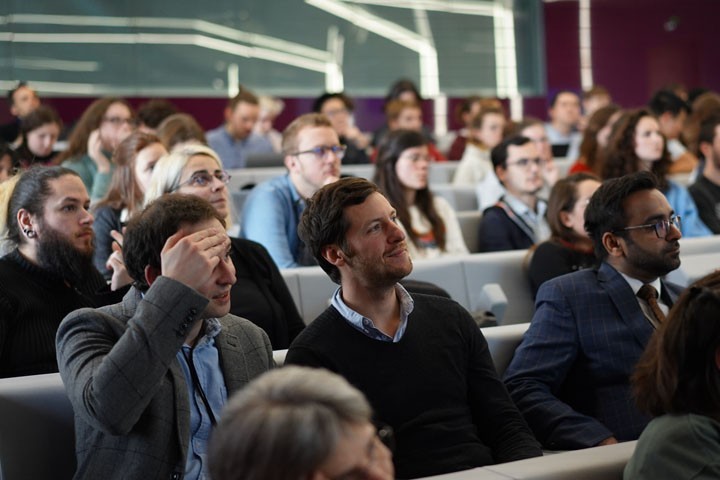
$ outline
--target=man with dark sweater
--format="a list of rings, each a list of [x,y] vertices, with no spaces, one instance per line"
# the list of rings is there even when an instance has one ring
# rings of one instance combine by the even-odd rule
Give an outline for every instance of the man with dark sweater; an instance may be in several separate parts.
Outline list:
[[[6,238],[8,254],[0,259],[0,378],[58,372],[55,350],[55,334],[62,319],[73,310],[84,307],[97,307],[119,301],[127,288],[111,293],[103,277],[92,265],[93,240],[92,215],[88,212],[90,199],[83,183],[75,172],[61,167],[32,169],[22,174],[7,205],[2,207],[7,213]]]
[[[319,190],[309,201],[301,219],[299,233],[328,275],[341,286],[333,297],[331,306],[304,330],[291,345],[286,362],[327,368],[344,376],[367,396],[379,422],[391,425],[396,435],[395,467],[398,478],[417,478],[542,455],[539,447],[496,374],[486,341],[470,316],[462,307],[449,299],[419,294],[410,295],[398,282],[413,270],[404,235],[397,224],[396,212],[374,184],[360,178],[344,178]]]

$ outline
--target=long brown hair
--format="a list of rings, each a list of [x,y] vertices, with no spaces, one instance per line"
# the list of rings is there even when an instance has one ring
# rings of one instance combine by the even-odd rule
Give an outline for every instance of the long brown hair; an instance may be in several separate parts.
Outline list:
[[[99,128],[102,123],[104,115],[110,106],[115,103],[120,103],[126,106],[132,114],[133,110],[129,103],[124,99],[112,97],[106,97],[95,100],[83,113],[73,130],[68,140],[68,146],[66,150],[59,155],[58,162],[61,162],[67,159],[73,159],[87,154],[87,144],[91,132]]]
[[[136,131],[131,134],[119,144],[112,156],[112,160],[116,167],[108,190],[105,196],[93,206],[94,210],[106,205],[117,210],[127,208],[131,214],[142,206],[144,195],[137,182],[134,171],[136,158],[139,152],[150,145],[157,143],[161,143],[158,137],[152,134]]]
[[[407,130],[398,130],[389,134],[379,148],[378,153],[374,181],[396,210],[398,218],[407,231],[408,235],[415,246],[419,245],[419,236],[412,228],[409,209],[404,193],[404,188],[396,175],[396,164],[402,153],[407,149],[427,145],[428,141],[421,133]],[[415,203],[419,210],[429,220],[436,243],[441,250],[445,250],[446,235],[444,222],[435,209],[433,201],[433,196],[428,187],[416,191]]]
[[[632,379],[636,401],[640,409],[656,416],[668,413],[684,414],[691,413],[709,416],[720,421],[720,371],[715,360],[720,344],[720,271],[715,271],[696,282],[684,292],[671,310],[667,319],[654,334],[639,362]]]
[[[614,114],[621,110],[619,106],[612,104],[600,108],[593,113],[588,120],[588,123],[584,131],[579,153],[580,157],[588,168],[596,174],[600,174],[602,169],[602,159],[604,154],[597,140],[597,135],[608,123]]]

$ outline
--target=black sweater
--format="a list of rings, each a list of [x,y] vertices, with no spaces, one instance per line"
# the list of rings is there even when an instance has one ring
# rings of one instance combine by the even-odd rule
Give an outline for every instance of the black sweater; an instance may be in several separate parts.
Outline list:
[[[58,372],[55,350],[55,337],[58,326],[67,314],[79,308],[88,307],[94,308],[119,301],[128,288],[115,292],[110,292],[102,276],[96,270],[78,286],[68,286],[64,280],[31,263],[16,250],[0,259],[0,377],[9,377]]]
[[[394,459],[397,478],[413,478],[434,475],[542,455],[540,449],[495,371],[485,339],[468,313],[454,301],[434,296],[416,294],[414,309],[409,318],[406,332],[398,343],[388,343],[371,339],[348,324],[334,307],[330,307],[305,329],[291,345],[285,362],[326,368],[342,375],[363,392],[371,403],[378,420],[394,428],[397,446]]]

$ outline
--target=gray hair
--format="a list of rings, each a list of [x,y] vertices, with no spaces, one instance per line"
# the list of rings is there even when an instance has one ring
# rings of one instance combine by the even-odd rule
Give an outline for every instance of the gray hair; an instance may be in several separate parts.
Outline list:
[[[214,480],[295,480],[309,476],[331,455],[339,439],[348,426],[370,422],[371,408],[362,394],[343,378],[326,370],[289,366],[266,373],[235,394],[228,403],[212,436],[208,454],[210,475]]]

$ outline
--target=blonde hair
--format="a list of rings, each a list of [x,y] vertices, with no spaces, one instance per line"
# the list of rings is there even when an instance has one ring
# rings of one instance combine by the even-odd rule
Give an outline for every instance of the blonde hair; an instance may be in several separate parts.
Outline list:
[[[223,168],[222,162],[214,150],[204,145],[192,143],[187,143],[173,150],[168,154],[159,159],[154,168],[149,186],[145,194],[143,205],[145,207],[163,195],[176,191],[181,185],[181,178],[183,170],[192,157],[200,155],[212,158],[217,164],[219,169]],[[229,203],[228,215],[225,220],[227,228],[230,228],[232,221],[232,202]]]
[[[16,185],[21,175],[18,174],[1,183],[0,186],[0,256],[4,256],[15,248],[15,243],[9,239],[8,221],[13,221],[13,219],[8,218],[10,210],[10,201]]]

